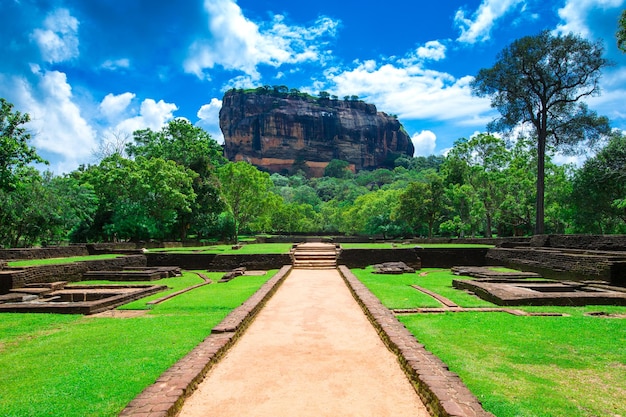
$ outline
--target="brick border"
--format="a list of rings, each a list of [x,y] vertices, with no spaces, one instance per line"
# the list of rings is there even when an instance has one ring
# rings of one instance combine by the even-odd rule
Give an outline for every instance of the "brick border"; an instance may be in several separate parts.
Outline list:
[[[401,324],[390,310],[383,306],[381,302],[356,277],[346,266],[342,265],[337,268],[353,295],[377,330],[381,338],[391,351],[395,353],[405,373],[433,417],[494,417],[494,415],[484,410],[478,399],[467,388],[458,375],[450,371],[445,363],[424,348],[408,330]]]
[[[175,416],[180,410],[186,398],[190,396],[209,371],[237,340],[253,320],[258,312],[277,290],[292,269],[292,265],[285,265],[255,293],[241,305],[235,309],[219,324],[212,331],[210,335],[190,352],[162,374],[155,383],[147,387],[120,412],[119,417],[168,417]]]

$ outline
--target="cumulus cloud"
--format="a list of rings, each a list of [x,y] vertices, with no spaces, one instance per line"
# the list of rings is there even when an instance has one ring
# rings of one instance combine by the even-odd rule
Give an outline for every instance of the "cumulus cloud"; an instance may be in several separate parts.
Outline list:
[[[586,38],[591,38],[591,31],[588,25],[589,14],[592,9],[607,9],[619,7],[623,4],[623,0],[567,0],[564,6],[558,10],[558,14],[562,21],[557,27],[555,32],[563,34],[574,33]]]
[[[286,24],[283,16],[277,15],[268,23],[257,24],[244,16],[240,7],[232,0],[205,0],[204,6],[209,18],[209,26],[210,38],[197,40],[190,46],[188,56],[183,65],[186,72],[194,74],[200,78],[210,78],[204,71],[219,66],[227,70],[240,70],[257,81],[260,77],[256,67],[261,64],[277,67],[287,63],[291,64],[309,61],[319,61],[323,55],[324,37],[334,36],[339,22],[326,17],[320,17],[312,27],[292,26]]]
[[[457,12],[454,19],[457,26],[462,32],[457,41],[471,44],[488,40],[490,37],[491,31],[497,20],[512,10],[519,5],[524,3],[524,0],[483,0],[476,12],[470,18],[466,17],[466,12],[460,8]]]
[[[414,134],[411,138],[415,149],[414,156],[428,156],[433,154],[435,150],[436,146],[436,136],[434,132],[427,130],[422,131]]]
[[[104,115],[107,120],[111,121],[115,121],[121,116],[122,116],[136,95],[133,93],[128,92],[121,94],[117,95],[111,94],[107,94],[99,106],[100,112]]]
[[[56,10],[48,15],[43,23],[43,28],[38,28],[33,31],[31,36],[38,46],[45,61],[49,63],[57,63],[66,61],[78,57],[79,53],[79,42],[77,34],[79,23],[75,17],[71,16],[69,10],[61,8]]]
[[[17,108],[27,113],[32,117],[28,127],[33,133],[33,144],[38,151],[56,154],[60,156],[59,164],[51,169],[58,171],[65,167],[75,167],[89,155],[96,142],[96,133],[83,116],[79,107],[74,101],[72,89],[67,81],[66,74],[58,71],[40,71],[35,65],[36,77],[36,82],[32,84],[23,77],[13,77],[13,90],[9,93],[13,98]]]
[[[402,65],[406,62],[391,62],[379,64],[372,60],[356,64],[354,68],[327,74],[328,79],[334,84],[333,92],[341,97],[347,95],[358,95],[376,103],[380,110],[397,114],[402,119],[414,119],[448,121],[453,120],[457,123],[484,124],[491,119],[483,115],[490,111],[489,100],[472,96],[470,85],[472,77],[468,76],[457,79],[448,73],[425,69],[420,64]]]
[[[222,106],[222,101],[216,98],[212,98],[210,103],[202,106],[197,113],[197,117],[200,119],[196,124],[206,130],[218,143],[223,144],[224,142],[224,137],[219,126],[219,112]]]
[[[167,103],[162,100],[156,101],[153,99],[145,99],[141,104],[138,115],[127,118],[116,125],[114,131],[123,132],[130,134],[137,130],[149,128],[153,130],[160,130],[166,123],[174,118],[173,114],[178,108],[174,103]]]

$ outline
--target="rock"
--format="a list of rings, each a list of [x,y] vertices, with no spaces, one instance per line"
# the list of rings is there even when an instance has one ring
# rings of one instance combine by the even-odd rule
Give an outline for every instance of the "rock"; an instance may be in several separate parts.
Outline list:
[[[232,161],[244,160],[269,172],[292,173],[301,168],[313,176],[322,176],[327,164],[334,159],[347,161],[353,171],[383,167],[393,167],[393,163],[398,156],[413,156],[414,148],[410,138],[397,118],[377,111],[376,106],[360,101],[335,100],[328,98],[317,98],[301,94],[278,93],[268,89],[260,88],[249,92],[230,90],[225,94],[219,119],[225,142],[225,156]]]
[[[395,274],[412,273],[416,270],[408,266],[403,262],[387,262],[385,263],[373,265],[373,274]]]

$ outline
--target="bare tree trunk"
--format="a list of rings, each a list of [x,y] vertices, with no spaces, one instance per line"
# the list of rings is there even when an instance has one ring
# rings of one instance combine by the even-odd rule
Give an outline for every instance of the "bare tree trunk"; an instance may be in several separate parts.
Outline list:
[[[540,235],[544,234],[545,200],[544,202],[545,186],[545,158],[546,138],[545,133],[541,132],[538,136],[537,161],[537,178],[536,189],[537,193],[536,198],[536,211],[535,234]]]

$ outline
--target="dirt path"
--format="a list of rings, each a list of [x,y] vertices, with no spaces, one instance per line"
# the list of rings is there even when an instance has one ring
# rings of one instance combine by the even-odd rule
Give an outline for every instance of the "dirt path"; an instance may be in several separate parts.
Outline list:
[[[395,357],[384,345],[352,296],[336,270],[296,270],[292,271],[278,291],[262,310],[243,336],[207,376],[198,389],[184,404],[180,417],[204,416],[409,416],[424,417],[429,415],[399,366]]]

